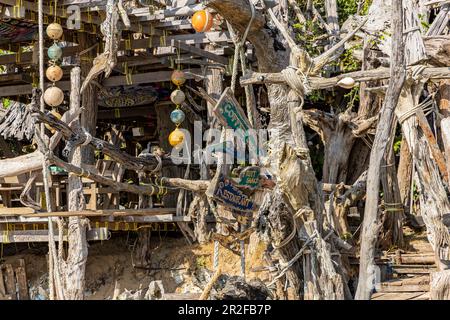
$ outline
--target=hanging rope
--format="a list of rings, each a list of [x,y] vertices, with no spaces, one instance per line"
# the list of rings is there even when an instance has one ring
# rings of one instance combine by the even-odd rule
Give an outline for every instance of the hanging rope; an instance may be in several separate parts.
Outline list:
[[[401,115],[398,118],[398,120],[401,124],[408,119],[414,115],[415,115],[418,110],[422,109],[425,114],[425,115],[429,115],[430,113],[435,111],[435,104],[434,95],[429,95],[423,102],[419,104],[415,107],[405,112]]]
[[[245,282],[246,273],[245,270],[246,263],[245,262],[245,244],[244,240],[241,240],[240,243],[240,249],[241,267],[241,275],[244,279]]]
[[[215,240],[214,243],[214,249],[213,266],[214,270],[218,271],[217,270],[219,266],[219,252],[220,248],[219,245],[219,241]]]
[[[234,34],[233,41],[235,44],[235,49],[233,63],[233,67],[231,83],[231,89],[233,93],[235,92],[238,70],[238,64],[239,60],[240,52],[244,45],[252,24],[254,20],[256,15],[256,11],[254,6],[251,0],[248,0],[251,10],[251,18],[240,41],[237,41],[238,37],[231,26],[227,21],[227,23],[230,33]],[[241,62],[244,63],[246,62]]]

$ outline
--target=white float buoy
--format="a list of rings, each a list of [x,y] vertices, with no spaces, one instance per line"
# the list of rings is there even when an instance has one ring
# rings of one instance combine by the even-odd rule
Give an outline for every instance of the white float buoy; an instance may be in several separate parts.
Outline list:
[[[351,89],[355,86],[355,82],[356,83],[354,79],[350,77],[346,77],[338,81],[337,85],[343,88],[347,89]]]
[[[64,100],[64,95],[63,91],[59,88],[55,86],[53,86],[49,88],[44,92],[44,100],[46,104],[52,107],[56,107],[60,105]]]

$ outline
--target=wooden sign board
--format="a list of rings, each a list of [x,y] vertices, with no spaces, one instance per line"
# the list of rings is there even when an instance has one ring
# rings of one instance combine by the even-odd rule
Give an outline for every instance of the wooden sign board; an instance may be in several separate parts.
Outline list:
[[[210,185],[207,191],[207,195],[214,198],[218,202],[225,206],[237,211],[244,212],[254,211],[256,206],[249,196],[247,196],[231,178],[226,178],[223,174],[219,174],[212,180]]]
[[[242,129],[240,130],[246,131],[252,128],[252,127],[244,112],[242,108],[235,98],[230,88],[228,86],[225,90],[213,110],[213,112],[218,118],[222,125],[235,130]]]
[[[251,166],[246,168],[241,171],[240,176],[239,174],[240,180],[239,185],[252,189],[252,190],[258,188],[260,184],[260,174],[261,170],[259,167],[255,166]]]
[[[248,130],[253,128],[252,127],[244,111],[237,100],[235,98],[233,93],[228,86],[223,93],[213,110],[213,112],[216,116],[221,124],[226,127],[237,131],[240,141],[249,141],[250,145],[253,150],[258,151],[258,145],[257,141],[254,136],[247,136]],[[242,155],[238,155],[238,159],[242,159]]]

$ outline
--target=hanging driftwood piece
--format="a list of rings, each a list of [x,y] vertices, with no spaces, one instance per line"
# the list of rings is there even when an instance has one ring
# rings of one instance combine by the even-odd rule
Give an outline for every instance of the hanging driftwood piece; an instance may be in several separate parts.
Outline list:
[[[34,129],[32,117],[30,115],[30,111],[28,107],[24,104],[19,102],[13,101],[8,108],[4,116],[2,118],[0,115],[0,134],[3,138],[8,139],[16,139],[20,141],[25,140],[30,141],[34,134]]]
[[[108,0],[105,8],[106,16],[105,21],[102,23],[100,28],[105,40],[105,48],[104,52],[94,59],[92,67],[85,79],[81,87],[80,93],[83,93],[90,82],[104,72],[107,79],[117,63],[117,51],[118,53],[120,39],[122,32],[119,22],[119,10],[115,0]]]

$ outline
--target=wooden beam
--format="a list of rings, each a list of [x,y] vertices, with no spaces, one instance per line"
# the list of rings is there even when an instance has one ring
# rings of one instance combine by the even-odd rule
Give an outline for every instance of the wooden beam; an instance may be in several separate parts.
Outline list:
[[[160,71],[158,72],[153,72],[137,74],[131,76],[131,85],[163,82],[170,81],[172,71]],[[27,85],[17,85],[0,87],[0,97],[5,97],[23,95],[31,94],[32,90],[32,84]],[[114,76],[103,80],[102,85],[106,87],[111,87],[124,85],[128,84],[126,76]],[[186,79],[201,79],[201,69],[195,69],[185,70]],[[55,85],[64,91],[70,91],[70,81],[59,81]],[[52,86],[52,83],[47,83],[46,87]]]
[[[325,89],[336,87],[339,81],[347,77],[353,78],[357,82],[362,82],[390,79],[390,73],[389,68],[380,67],[376,69],[362,71],[358,71],[344,74],[330,78],[314,77],[310,77],[306,79],[310,88],[314,90]],[[253,84],[285,84],[286,82],[282,73],[260,73],[248,71],[246,75],[240,78],[240,84],[243,86]],[[445,79],[450,79],[450,67],[429,67],[424,69],[421,75],[425,78],[432,80]],[[409,73],[412,71],[409,68]]]
[[[173,40],[178,41],[182,43],[190,45],[201,44],[206,44],[212,42],[216,43],[219,42],[232,42],[229,32],[221,31],[213,31],[211,32],[190,34],[174,35],[169,36],[165,37],[152,37],[141,39],[131,39],[129,49],[136,49],[153,48],[166,46],[170,45]],[[126,50],[126,45],[125,40],[123,40],[118,48],[121,50]]]
[[[142,25],[139,23],[132,23],[129,30],[135,32],[151,34],[157,31],[161,34],[159,30],[156,30],[149,25]],[[85,13],[80,13],[80,19],[82,23],[94,24],[99,25],[103,22],[98,16],[94,15],[89,15]],[[38,6],[34,3],[26,1],[22,1],[22,6],[27,10],[34,12],[38,12]],[[67,13],[66,8],[56,8],[56,16],[63,18],[67,17]],[[52,16],[54,15],[53,11],[54,9],[48,6],[43,6],[43,14]],[[17,1],[13,0],[0,0],[0,3],[10,6],[15,6]],[[126,28],[120,20],[119,25],[124,29]],[[148,21],[144,19],[143,21]]]
[[[145,216],[126,216],[122,217],[106,216],[101,216],[89,217],[89,220],[93,222],[97,221],[102,222],[118,222],[141,223],[160,223],[183,222],[189,222],[191,221],[190,217],[186,216],[176,216],[172,214],[161,214],[163,215]],[[38,218],[21,216],[9,217],[8,218],[0,216],[0,224],[10,224],[14,223],[23,224],[42,224],[46,225],[48,221],[48,218]]]
[[[23,215],[21,216],[42,217],[70,217],[74,216],[85,217],[95,217],[110,216],[115,217],[138,216],[153,216],[169,214],[176,214],[176,208],[152,208],[148,209],[135,210],[133,209],[118,210],[114,209],[108,210],[95,210],[97,211],[90,210],[74,211],[66,212],[64,211],[60,212],[38,213]]]
[[[206,44],[212,42],[216,43],[219,42],[232,42],[228,32],[206,32],[208,33],[188,34],[168,36],[165,39],[160,37],[151,37],[143,39],[131,39],[129,48],[127,46],[125,40],[122,40],[119,47],[120,50],[132,49],[134,50],[138,49],[157,48],[166,46],[174,41],[178,44],[179,43],[189,45]],[[16,64],[20,65],[25,64],[32,64],[33,54],[31,51],[26,53],[22,53],[19,57],[17,54],[0,55],[0,65],[12,64]],[[80,46],[64,47],[63,50],[63,57],[72,56],[81,51]],[[119,57],[119,60],[126,58]],[[0,2],[6,0],[0,0]]]
[[[170,81],[173,71],[161,71],[159,72],[154,72],[146,73],[131,75],[131,84],[136,85],[136,84],[155,83]],[[102,82],[103,86],[108,87],[118,86],[127,84],[126,76],[115,76],[106,79]],[[192,69],[188,70],[184,70],[186,79],[193,79],[201,77],[201,69]]]
[[[230,61],[226,58],[204,50],[187,44],[182,42],[183,41],[172,39],[171,44],[172,46],[180,49],[208,59],[211,60],[218,62],[224,65],[228,65]]]
[[[0,239],[0,243],[12,243],[35,242],[49,242],[49,234],[48,230],[19,230],[17,231],[0,231],[1,236]],[[87,240],[108,240],[108,230],[105,228],[94,228],[96,229],[87,230],[86,235]],[[55,241],[59,241],[58,233],[56,230],[54,236]],[[64,241],[67,241],[67,235],[62,236]],[[20,298],[20,291],[19,296]],[[24,292],[21,293],[24,294]]]
[[[139,8],[133,8],[128,11],[128,15],[137,17],[137,20],[141,22],[152,21],[157,21],[162,20],[169,17],[186,16],[192,16],[196,11],[204,9],[204,4],[198,4],[180,7],[161,10],[153,11],[149,7]]]
[[[33,52],[25,52],[18,55],[17,53],[13,54],[4,55],[0,55],[0,65],[12,64],[21,65],[26,64],[30,64],[34,61],[32,61],[33,57]],[[77,45],[75,46],[66,47],[62,48],[62,57],[66,57],[75,55],[76,54],[81,51],[80,46]],[[48,57],[46,56],[44,57],[45,61],[48,61]]]

